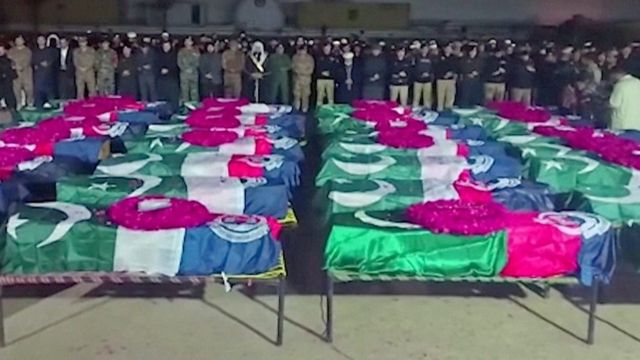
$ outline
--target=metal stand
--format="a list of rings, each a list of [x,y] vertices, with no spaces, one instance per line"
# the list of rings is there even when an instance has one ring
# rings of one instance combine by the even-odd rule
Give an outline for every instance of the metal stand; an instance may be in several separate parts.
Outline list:
[[[591,295],[589,309],[588,329],[587,340],[587,344],[592,345],[594,344],[594,338],[596,310],[598,302],[599,296],[600,280],[598,276],[594,276],[591,286]]]
[[[285,299],[286,287],[286,281],[284,277],[280,277],[278,284],[278,303],[277,326],[277,334],[276,345],[280,347],[283,343],[283,336],[284,314]]]
[[[5,339],[4,320],[3,303],[3,287],[4,286],[0,285],[0,348],[4,348],[6,344]]]
[[[329,273],[327,273],[326,281],[326,312],[327,320],[326,318],[325,337],[325,341],[329,343],[333,343],[333,303],[334,287],[334,283],[333,279]]]

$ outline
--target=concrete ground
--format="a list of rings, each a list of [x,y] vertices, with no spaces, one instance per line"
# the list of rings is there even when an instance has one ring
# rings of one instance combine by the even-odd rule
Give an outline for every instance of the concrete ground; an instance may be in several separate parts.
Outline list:
[[[242,360],[331,360],[335,359],[386,360],[424,359],[433,360],[539,360],[555,359],[606,360],[638,359],[640,346],[640,278],[634,272],[624,269],[618,272],[614,283],[606,290],[606,304],[599,306],[595,346],[585,345],[587,318],[584,288],[578,287],[555,288],[548,299],[541,298],[533,289],[515,285],[431,284],[359,284],[341,285],[336,288],[334,345],[323,342],[322,253],[325,231],[309,201],[312,197],[314,172],[318,167],[318,144],[311,143],[305,169],[305,180],[294,204],[300,221],[299,229],[287,234],[284,244],[289,276],[284,341],[282,348],[274,346],[276,319],[276,299],[271,289],[258,289],[258,296],[252,300],[237,289],[225,294],[223,286],[213,284],[206,286],[203,297],[195,291],[167,286],[102,286],[80,285],[73,287],[9,287],[4,301],[8,347],[0,351],[0,360],[89,360],[93,359],[128,360]]]

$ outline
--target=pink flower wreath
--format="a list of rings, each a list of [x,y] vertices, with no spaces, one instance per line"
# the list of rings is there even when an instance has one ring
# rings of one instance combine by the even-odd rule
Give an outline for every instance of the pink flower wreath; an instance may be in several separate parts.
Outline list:
[[[133,197],[122,200],[110,206],[107,212],[109,218],[113,223],[130,229],[137,230],[149,231],[169,229],[186,228],[202,226],[214,218],[209,212],[205,206],[197,201],[159,196],[143,196],[139,197]],[[170,206],[153,210],[143,211],[139,209],[140,204],[149,200],[168,200]]]
[[[440,200],[437,201],[415,204],[409,207],[406,212],[407,219],[413,223],[419,225],[432,232],[437,233],[472,236],[475,235],[485,235],[505,229],[505,218],[507,211],[502,205],[494,202],[476,202],[457,200]]]

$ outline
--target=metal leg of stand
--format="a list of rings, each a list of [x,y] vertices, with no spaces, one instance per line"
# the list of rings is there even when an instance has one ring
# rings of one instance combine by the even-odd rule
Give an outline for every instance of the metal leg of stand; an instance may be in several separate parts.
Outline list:
[[[3,288],[0,284],[0,348],[5,347],[6,343],[5,342],[5,335],[4,322],[3,301]]]
[[[326,295],[327,296],[326,303],[326,313],[327,319],[325,332],[326,336],[325,340],[329,343],[333,343],[333,303],[334,287],[334,283],[332,278],[330,274],[327,274]]]
[[[596,310],[599,296],[598,295],[600,286],[600,282],[598,277],[594,275],[593,281],[591,287],[591,296],[589,308],[588,330],[587,339],[587,344],[591,345],[594,344],[594,339]]]
[[[285,299],[286,287],[286,281],[284,277],[280,277],[278,284],[278,299],[277,330],[277,334],[276,345],[280,347],[283,343],[283,336],[284,314]]]

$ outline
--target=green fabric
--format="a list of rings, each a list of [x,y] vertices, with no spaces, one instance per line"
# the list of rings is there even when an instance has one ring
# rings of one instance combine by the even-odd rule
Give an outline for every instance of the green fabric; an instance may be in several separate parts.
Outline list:
[[[640,219],[640,189],[631,187],[621,186],[578,186],[572,196],[568,201],[567,208],[598,214],[603,217],[614,223],[619,223],[638,222]]]
[[[129,196],[150,195],[162,195],[172,197],[186,198],[188,193],[186,184],[181,177],[168,177],[142,176],[135,175],[128,177],[97,176],[95,177],[77,177],[69,178],[58,181],[56,185],[58,201],[78,204],[96,208],[105,208],[122,199]]]
[[[112,271],[116,236],[116,228],[107,225],[105,215],[98,216],[92,212],[89,219],[69,224],[68,215],[57,209],[22,205],[9,221],[6,231],[0,245],[3,250],[2,257],[2,272],[12,274],[42,274],[56,272],[81,271]],[[80,206],[81,212],[90,210]],[[71,227],[66,228],[65,223]],[[54,238],[50,236],[58,234]],[[78,211],[77,206],[74,211]]]
[[[345,270],[374,275],[416,275],[436,277],[470,276],[485,277],[497,276],[506,264],[506,232],[500,232],[486,236],[456,236],[441,234],[434,234],[422,229],[403,229],[390,226],[398,226],[395,221],[385,227],[380,227],[363,222],[352,214],[336,216],[325,250],[325,268],[329,270]],[[389,214],[375,213],[366,213],[364,217],[356,215],[363,219],[390,219]]]
[[[169,154],[165,155],[151,154],[130,154],[120,157],[112,157],[105,160],[101,161],[95,172],[95,175],[111,175],[134,174],[160,176],[177,176],[181,175],[182,165],[185,159],[185,155],[181,154]],[[116,166],[118,171],[114,172],[113,167]]]
[[[530,131],[527,129],[527,125],[523,123],[500,118],[493,113],[486,111],[481,112],[467,117],[461,117],[460,123],[464,125],[479,125],[483,127],[492,138],[497,138],[514,135],[529,135]]]
[[[185,142],[179,137],[172,138],[170,137],[160,137],[154,138],[146,137],[144,138],[124,142],[127,149],[127,154],[142,154],[146,153],[161,154],[189,153],[200,152],[208,152],[215,151],[215,149],[195,145]]]
[[[414,180],[428,178],[432,172],[437,179],[444,179],[449,178],[453,181],[459,177],[461,171],[466,167],[466,160],[456,157],[448,157],[420,158],[416,156],[400,156],[349,154],[335,156],[326,160],[316,178],[316,185],[321,186],[331,179],[363,180],[372,179],[385,179]],[[436,168],[434,162],[440,162],[441,166]],[[448,172],[445,174],[438,174],[438,170]]]
[[[49,118],[57,116],[62,114],[62,110],[59,108],[55,108],[48,110],[39,110],[35,109],[23,109],[19,111],[20,116],[23,122],[36,123]]]

